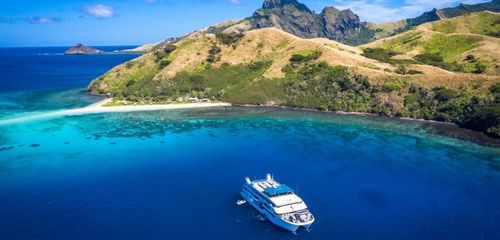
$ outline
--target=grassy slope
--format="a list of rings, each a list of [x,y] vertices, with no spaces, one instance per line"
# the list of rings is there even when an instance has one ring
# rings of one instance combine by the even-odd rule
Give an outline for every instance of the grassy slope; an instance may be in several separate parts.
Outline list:
[[[126,82],[136,75],[146,75],[142,72],[149,72],[148,76],[153,75],[153,78],[143,78],[148,81],[152,81],[157,85],[165,84],[177,74],[183,71],[195,72],[205,69],[208,64],[206,60],[212,47],[217,45],[221,50],[219,61],[209,64],[214,67],[219,67],[225,63],[233,65],[246,64],[257,61],[270,61],[270,66],[262,75],[267,78],[277,78],[282,77],[286,74],[281,70],[288,64],[288,61],[293,54],[302,50],[317,49],[323,53],[318,61],[325,61],[332,65],[341,65],[356,69],[379,80],[386,74],[383,70],[393,68],[388,64],[383,63],[361,56],[358,48],[348,46],[325,39],[302,39],[273,28],[248,31],[243,38],[234,44],[228,45],[220,43],[214,34],[197,34],[188,37],[177,43],[177,49],[167,57],[171,62],[167,67],[160,69],[159,61],[155,61],[155,52],[149,53],[131,61],[132,64],[128,63],[121,64],[94,81],[91,86],[93,90],[100,92],[112,92],[123,87]]]
[[[429,23],[422,25],[411,31],[386,39],[382,39],[361,47],[366,48],[380,48],[397,52],[395,57],[400,58],[413,59],[420,63],[437,66],[447,70],[459,72],[467,72],[474,73],[481,72],[492,76],[496,76],[500,75],[500,69],[498,65],[500,54],[500,39],[493,37],[498,33],[500,18],[499,13],[483,12],[479,13],[467,14],[456,18]],[[440,63],[432,58],[442,58],[442,63]]]
[[[416,68],[423,72],[416,74],[397,74],[397,66],[364,57],[360,49],[325,39],[301,39],[279,30],[270,28],[246,32],[243,37],[226,43],[212,34],[194,34],[177,43],[174,51],[167,54],[162,50],[158,50],[116,67],[90,84],[89,88],[95,93],[110,93],[116,97],[122,97],[132,101],[153,100],[157,101],[195,96],[245,104],[274,104],[330,110],[338,110],[377,113],[392,116],[403,116],[455,122],[476,129],[496,133],[497,122],[481,125],[483,119],[490,119],[493,117],[483,113],[484,109],[496,108],[492,101],[497,101],[490,87],[499,82],[497,76],[486,76],[482,74],[469,74],[440,71],[433,67],[417,65],[407,65],[408,69]],[[428,37],[408,33],[401,38],[397,37],[383,43],[406,55],[423,46],[418,44],[414,46],[413,42],[422,40]],[[438,49],[442,44],[437,42],[429,46],[433,51],[437,49],[449,58],[457,54]],[[480,124],[474,123],[472,114],[479,112],[474,120],[480,119]],[[480,109],[467,112],[463,109]],[[459,52],[464,50],[457,48]]]
[[[439,21],[431,24],[431,29],[438,32],[445,33],[469,33],[482,35],[494,37],[500,37],[500,18],[498,13],[488,12],[483,12],[475,14],[466,14],[461,17],[448,20]]]

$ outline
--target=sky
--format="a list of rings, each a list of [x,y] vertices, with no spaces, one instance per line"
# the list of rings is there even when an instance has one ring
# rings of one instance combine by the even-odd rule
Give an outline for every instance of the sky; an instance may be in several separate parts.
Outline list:
[[[169,0],[22,0],[17,1],[2,1],[0,9],[0,47],[51,46],[69,46],[80,43],[92,46],[135,45],[158,42],[169,37],[175,37],[223,21],[233,19],[239,19],[251,16],[254,11],[262,5],[263,0],[185,0],[181,1]],[[359,15],[362,21],[379,22],[394,21],[417,16],[426,11],[436,8],[455,6],[461,2],[468,3],[488,2],[489,0],[362,0],[349,1],[344,0],[299,0],[313,10],[319,12],[326,6],[334,6],[340,9],[350,8],[353,12]]]

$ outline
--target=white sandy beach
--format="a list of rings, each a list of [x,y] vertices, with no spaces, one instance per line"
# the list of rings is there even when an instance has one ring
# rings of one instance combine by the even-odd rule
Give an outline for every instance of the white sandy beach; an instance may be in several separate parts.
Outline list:
[[[83,108],[54,111],[49,112],[41,113],[15,118],[10,119],[0,120],[0,125],[23,122],[42,119],[49,118],[65,116],[78,115],[97,113],[123,112],[146,111],[155,111],[162,110],[181,109],[203,108],[216,107],[222,107],[231,106],[230,103],[217,102],[213,103],[208,102],[198,103],[182,103],[162,104],[140,105],[109,106],[103,106],[113,99],[107,99]]]

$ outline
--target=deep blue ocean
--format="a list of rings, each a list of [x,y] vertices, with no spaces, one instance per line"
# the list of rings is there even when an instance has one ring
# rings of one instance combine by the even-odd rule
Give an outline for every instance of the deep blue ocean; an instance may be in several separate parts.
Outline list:
[[[461,129],[453,125],[372,117],[255,107],[219,107],[207,109],[173,110],[150,112],[114,113],[80,115],[0,125],[0,240],[24,239],[325,239],[500,239],[500,142],[478,133]],[[96,102],[99,98],[87,96],[84,91],[89,82],[115,65],[138,55],[59,56],[65,48],[27,48],[23,49],[0,49],[0,119],[10,118],[59,109],[76,108]],[[259,221],[252,207],[236,205],[245,176],[261,178],[271,172],[276,179],[294,188],[305,201],[316,218],[310,232],[299,231],[297,237],[265,221]]]

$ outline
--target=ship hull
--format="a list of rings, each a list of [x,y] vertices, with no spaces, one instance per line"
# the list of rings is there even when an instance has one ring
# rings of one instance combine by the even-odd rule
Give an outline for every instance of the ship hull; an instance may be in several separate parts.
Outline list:
[[[312,222],[307,224],[308,225],[299,225],[290,223],[285,221],[278,216],[277,215],[273,215],[266,211],[262,209],[259,205],[260,201],[255,199],[250,196],[245,192],[241,192],[241,196],[253,207],[261,214],[263,215],[270,221],[277,226],[294,233],[301,227],[308,229]]]

